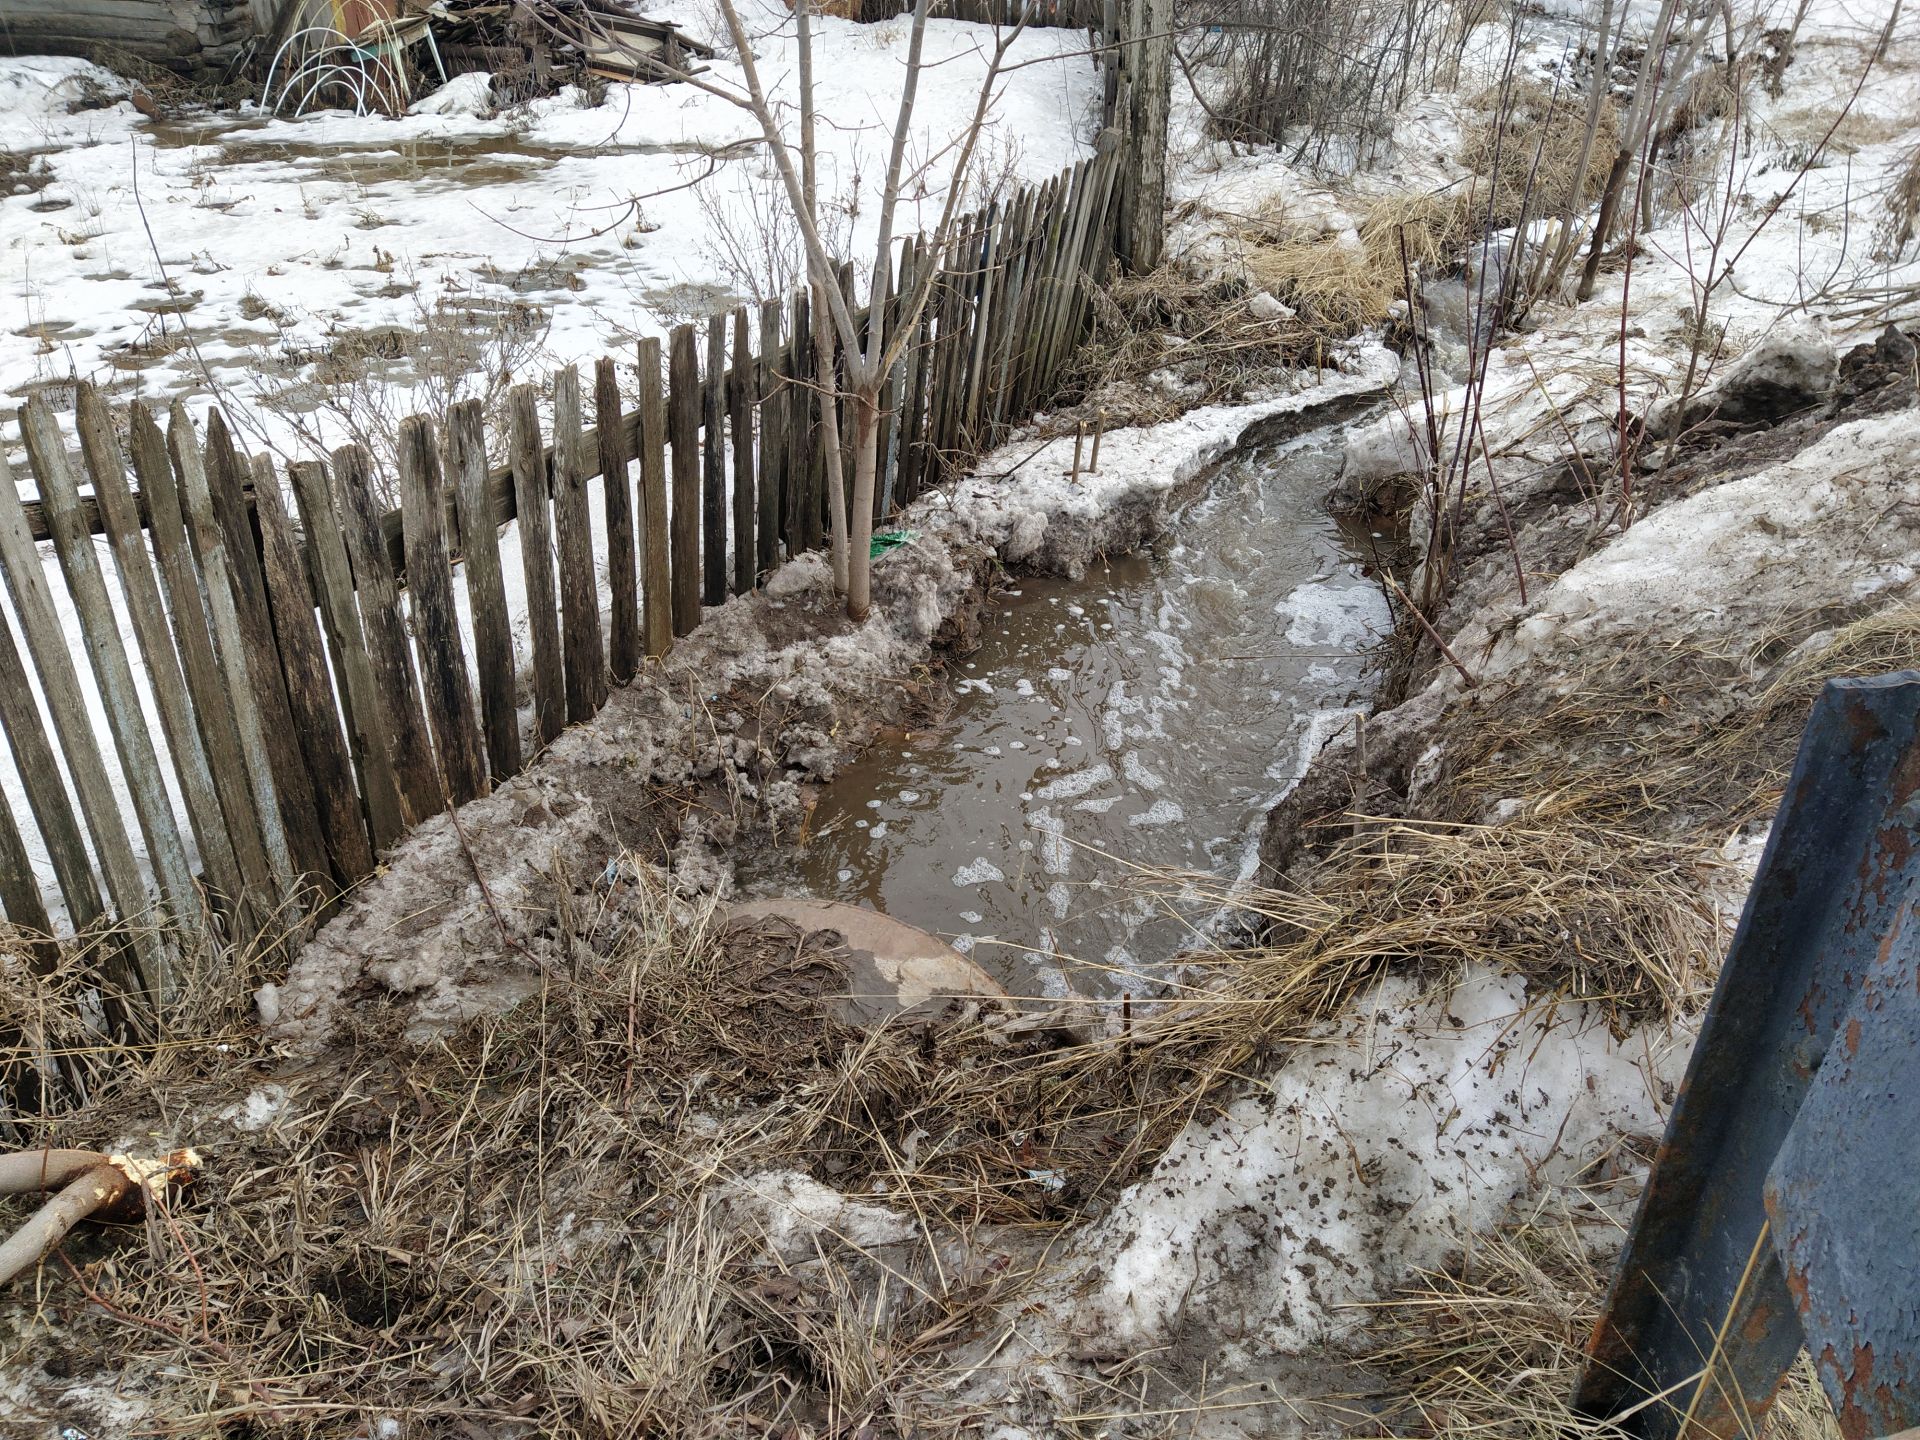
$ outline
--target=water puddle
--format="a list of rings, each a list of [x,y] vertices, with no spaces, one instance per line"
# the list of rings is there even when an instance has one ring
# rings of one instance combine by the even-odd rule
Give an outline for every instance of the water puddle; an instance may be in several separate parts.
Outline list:
[[[1253,447],[1229,462],[1148,553],[1112,560],[1078,581],[1024,580],[1006,596],[979,649],[954,670],[957,702],[938,728],[878,743],[822,792],[803,845],[741,860],[738,877],[747,894],[802,893],[865,904],[950,938],[1016,993],[1139,994],[1161,962],[1191,937],[1191,921],[1140,895],[1129,866],[1206,871],[1231,881],[1250,872],[1253,843],[1266,810],[1303,768],[1303,744],[1337,729],[1364,695],[1365,650],[1387,627],[1386,604],[1320,502],[1340,465],[1337,442],[1323,430],[1283,444]]]
[[[225,172],[251,166],[291,167],[299,178],[365,186],[386,183],[468,189],[532,179],[560,161],[616,155],[712,153],[713,147],[701,143],[611,144],[584,149],[533,143],[511,132],[492,131],[392,140],[350,141],[283,137],[286,126],[273,138],[258,138],[268,121],[232,123],[167,123],[150,127],[155,144],[163,148],[218,145],[218,155],[209,163]]]

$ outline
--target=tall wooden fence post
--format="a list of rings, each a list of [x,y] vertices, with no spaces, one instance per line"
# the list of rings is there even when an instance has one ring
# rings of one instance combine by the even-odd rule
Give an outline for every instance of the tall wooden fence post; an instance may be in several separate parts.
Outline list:
[[[668,427],[672,467],[671,551],[673,632],[677,638],[691,632],[700,618],[700,472],[699,439],[701,396],[695,336],[691,323],[676,327],[671,336]]]
[[[673,634],[672,585],[669,549],[669,513],[666,453],[668,421],[662,386],[660,341],[650,337],[638,343],[638,366],[641,412],[642,509],[643,513],[642,554],[644,621],[646,654],[654,659],[664,656],[671,646]]]
[[[480,402],[471,400],[457,403],[449,411],[446,438],[449,464],[453,474],[464,560],[464,571],[471,610],[484,732],[491,778],[498,784],[520,771],[522,758],[514,680],[514,656],[498,540],[499,520],[493,508]]]
[[[413,628],[428,715],[447,792],[453,804],[461,804],[484,792],[487,786],[463,646],[454,603],[439,454],[431,421],[417,416],[403,420],[398,444],[404,535]]]
[[[636,673],[641,653],[641,637],[634,518],[634,493],[629,472],[630,455],[622,412],[616,364],[611,357],[600,357],[595,371],[595,419],[607,530],[607,568],[611,608],[609,662],[613,682],[624,684]]]
[[[554,436],[552,452],[553,500],[564,642],[565,686],[568,720],[574,724],[592,718],[607,695],[606,663],[601,633],[590,515],[582,463],[583,436],[578,371],[572,366],[563,368],[554,378]]]

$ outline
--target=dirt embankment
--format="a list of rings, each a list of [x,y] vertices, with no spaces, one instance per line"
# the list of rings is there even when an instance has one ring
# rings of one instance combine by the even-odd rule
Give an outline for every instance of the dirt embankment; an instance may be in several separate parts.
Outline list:
[[[1448,656],[1415,624],[1403,623],[1388,657],[1380,707],[1361,732],[1332,743],[1268,818],[1260,852],[1268,878],[1320,890],[1372,891],[1421,869],[1523,857],[1564,918],[1558,946],[1519,944],[1528,931],[1509,908],[1490,920],[1489,943],[1506,937],[1522,972],[1620,1003],[1630,1015],[1667,1011],[1697,984],[1654,962],[1653,936],[1673,934],[1663,914],[1701,883],[1691,867],[1729,842],[1764,835],[1812,697],[1826,676],[1895,670],[1920,658],[1920,518],[1910,459],[1920,438],[1912,338],[1892,330],[1843,354],[1799,337],[1791,365],[1762,352],[1690,409],[1678,438],[1647,437],[1632,478],[1632,525],[1623,528],[1602,495],[1618,491],[1614,457],[1546,443],[1495,445],[1500,491],[1468,500],[1444,600],[1430,621]],[[1409,478],[1368,476],[1364,462],[1379,446],[1358,436],[1354,471],[1335,501],[1351,507],[1364,495],[1413,495]]]

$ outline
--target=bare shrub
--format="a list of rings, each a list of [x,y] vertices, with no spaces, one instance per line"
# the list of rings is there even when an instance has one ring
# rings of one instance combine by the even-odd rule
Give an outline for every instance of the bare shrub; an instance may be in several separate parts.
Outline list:
[[[446,295],[430,304],[417,300],[414,324],[342,332],[320,347],[283,343],[277,352],[263,358],[262,370],[293,378],[259,396],[261,402],[290,419],[302,440],[321,450],[349,441],[365,447],[377,460],[376,473],[391,485],[401,421],[414,413],[439,418],[458,400],[478,399],[489,416],[488,435],[505,436],[504,407],[509,389],[545,361],[551,315],[542,307],[525,300]]]
[[[1897,169],[1896,177],[1885,198],[1885,214],[1875,232],[1874,258],[1890,261],[1899,259],[1916,237],[1916,222],[1920,220],[1920,146],[1915,146]]]
[[[1413,91],[1458,61],[1451,43],[1491,7],[1476,0],[1457,6],[1448,0],[1366,0],[1350,5],[1327,4],[1322,0],[1188,0],[1179,14],[1183,32],[1202,36],[1182,52],[1183,63],[1217,67],[1224,77],[1222,92],[1209,106],[1215,136],[1237,142],[1287,145],[1294,161],[1347,169],[1365,165],[1390,136],[1390,117]]]

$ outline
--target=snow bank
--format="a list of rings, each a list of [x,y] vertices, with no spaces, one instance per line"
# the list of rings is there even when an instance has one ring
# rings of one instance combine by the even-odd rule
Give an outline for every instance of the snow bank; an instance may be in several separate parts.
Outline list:
[[[1833,605],[1852,607],[1914,582],[1920,571],[1920,507],[1915,504],[1913,457],[1920,440],[1920,413],[1910,409],[1839,426],[1788,461],[1663,506],[1562,575],[1541,595],[1509,635],[1491,644],[1483,624],[1468,625],[1454,645],[1463,656],[1479,656],[1482,677],[1503,675],[1540,656],[1586,654],[1629,637],[1668,633],[1675,637],[1757,635],[1778,620]]]
[[[1147,1179],[1128,1189],[1110,1215],[1076,1242],[1078,1255],[1099,1258],[1103,1277],[1085,1312],[1113,1343],[1133,1352],[1171,1340],[1188,1324],[1215,1329],[1242,1362],[1263,1352],[1299,1353],[1351,1333],[1364,1322],[1359,1305],[1387,1293],[1413,1269],[1435,1266],[1501,1218],[1516,1195],[1573,1179],[1620,1136],[1656,1136],[1663,1126],[1658,1097],[1683,1069],[1686,1043],[1652,1035],[1616,1041],[1600,1014],[1583,1006],[1529,1003],[1520,980],[1476,969],[1454,987],[1425,993],[1413,979],[1388,979],[1317,1043],[1303,1046],[1221,1118],[1188,1128]]]
[[[43,153],[53,181],[41,195],[0,196],[0,285],[11,319],[0,331],[0,393],[19,395],[30,383],[81,374],[154,399],[208,393],[200,361],[249,407],[275,445],[344,443],[345,423],[294,398],[277,410],[273,398],[345,336],[392,327],[416,330],[437,306],[538,309],[550,325],[539,364],[517,358],[519,373],[630,351],[636,335],[663,335],[688,312],[731,303],[775,245],[771,173],[746,110],[686,85],[614,84],[598,107],[571,91],[493,116],[481,75],[462,75],[397,119],[332,112],[296,119],[247,110],[156,124],[123,101],[70,113],[71,101],[125,96],[126,84],[81,60],[0,58],[0,146]],[[821,127],[820,187],[834,234],[858,263],[870,256],[907,46],[906,26],[815,20],[818,104],[835,122]],[[1050,29],[1026,31],[1015,45],[972,182],[1042,181],[1091,154],[1099,75],[1078,32]],[[954,137],[969,123],[993,43],[989,27],[937,21],[929,27],[908,163],[927,170],[895,224],[899,235],[931,226],[953,181]],[[798,92],[794,25],[779,0],[752,0],[740,7],[777,106],[790,107]],[[421,407],[406,367],[392,367],[372,387],[391,414]],[[709,79],[736,82],[737,63],[712,61]]]

